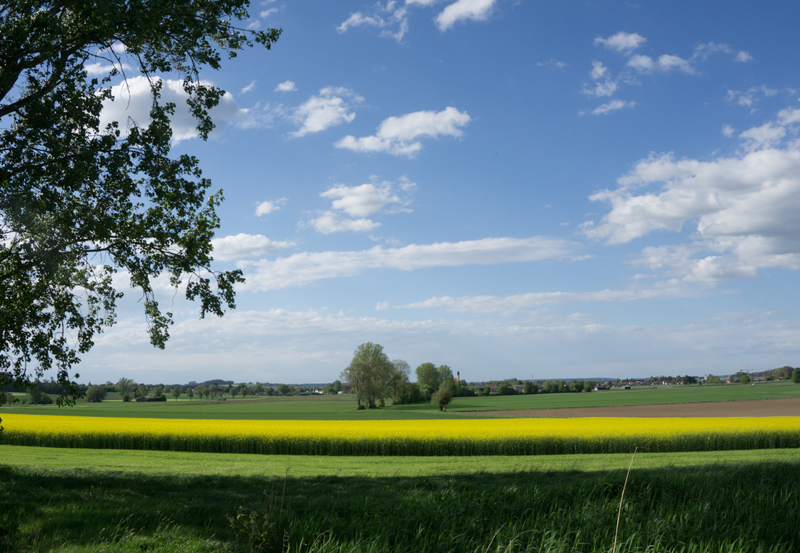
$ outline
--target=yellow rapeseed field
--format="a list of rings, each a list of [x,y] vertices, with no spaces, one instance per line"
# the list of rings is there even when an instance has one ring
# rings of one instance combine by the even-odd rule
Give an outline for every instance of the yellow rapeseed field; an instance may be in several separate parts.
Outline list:
[[[2,443],[47,446],[275,454],[382,455],[486,455],[630,452],[636,447],[650,451],[704,451],[711,450],[800,447],[800,417],[732,418],[541,418],[474,420],[370,421],[277,421],[155,419],[3,414]]]

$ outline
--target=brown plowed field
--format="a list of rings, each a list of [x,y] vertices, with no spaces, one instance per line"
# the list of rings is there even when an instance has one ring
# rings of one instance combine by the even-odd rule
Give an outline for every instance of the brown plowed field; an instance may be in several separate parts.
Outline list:
[[[634,417],[653,418],[686,417],[760,417],[783,416],[800,416],[800,398],[786,398],[781,399],[750,400],[696,403],[630,406],[575,408],[489,411],[480,412],[480,414],[508,417],[540,417],[563,418],[588,417]]]

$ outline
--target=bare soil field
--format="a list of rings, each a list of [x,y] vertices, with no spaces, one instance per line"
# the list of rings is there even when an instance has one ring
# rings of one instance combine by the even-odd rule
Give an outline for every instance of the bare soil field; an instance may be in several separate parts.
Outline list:
[[[785,398],[783,399],[772,399],[676,404],[627,406],[547,409],[489,411],[480,412],[484,415],[510,417],[539,417],[562,418],[591,417],[631,417],[654,418],[687,417],[761,417],[784,416],[800,416],[800,398]]]

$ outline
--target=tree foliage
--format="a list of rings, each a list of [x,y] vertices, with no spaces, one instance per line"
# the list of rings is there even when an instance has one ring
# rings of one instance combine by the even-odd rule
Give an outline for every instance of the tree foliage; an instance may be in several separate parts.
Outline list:
[[[442,381],[437,391],[432,394],[432,402],[438,406],[440,411],[445,411],[447,405],[451,402],[453,395],[453,387],[448,381]]]
[[[449,366],[443,365],[436,367],[433,363],[427,362],[420,365],[416,368],[416,372],[417,382],[422,392],[426,398],[431,398],[439,388],[443,382],[448,382],[452,387],[451,392],[455,392],[452,369]]]
[[[385,397],[390,394],[395,398],[401,398],[408,379],[408,364],[400,359],[392,363],[385,353],[381,345],[368,342],[357,347],[350,365],[340,374],[342,379],[356,396],[358,410],[366,407],[374,408],[380,405]]]
[[[11,0],[0,3],[0,303],[0,384],[29,385],[34,377],[54,368],[67,396],[78,395],[72,368],[93,345],[95,335],[114,322],[116,302],[122,296],[111,281],[115,272],[128,275],[132,287],[141,293],[152,345],[163,349],[173,314],[161,309],[154,292],[153,279],[166,274],[173,286],[184,285],[186,298],[199,301],[200,317],[234,307],[234,284],[243,280],[239,271],[213,272],[211,239],[220,222],[214,210],[222,199],[221,192],[209,194],[211,183],[202,176],[197,159],[188,155],[170,156],[172,132],[170,125],[176,105],[161,101],[161,74],[179,74],[190,113],[196,118],[198,135],[205,140],[214,126],[209,113],[225,92],[200,79],[200,70],[218,69],[223,58],[257,42],[269,48],[280,36],[280,30],[249,31],[235,25],[248,17],[246,0]],[[149,121],[116,122],[100,127],[102,104],[112,98],[112,78],[137,72],[150,82],[152,105]],[[89,78],[86,68],[109,67],[104,78]]]

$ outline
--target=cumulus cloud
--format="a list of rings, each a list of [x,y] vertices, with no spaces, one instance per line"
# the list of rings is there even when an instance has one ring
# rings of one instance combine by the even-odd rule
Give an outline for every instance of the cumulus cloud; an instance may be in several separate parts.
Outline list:
[[[745,63],[753,60],[754,59],[752,55],[748,52],[744,51],[741,51],[736,54],[735,61],[738,62]]]
[[[147,126],[149,122],[149,114],[152,104],[150,81],[144,76],[130,78],[125,82],[112,87],[113,99],[104,101],[100,119],[101,128],[114,121],[119,122],[119,127],[124,135],[131,126]],[[231,93],[226,93],[220,100],[219,104],[210,113],[217,127],[212,133],[218,133],[227,126],[242,128],[251,128],[268,126],[272,120],[272,114],[268,106],[263,108],[259,105],[246,109],[240,108]],[[187,95],[183,88],[183,81],[153,77],[151,79],[162,82],[161,95],[161,103],[172,102],[176,104],[175,114],[171,119],[174,143],[198,137],[196,118],[192,117],[186,105]]]
[[[369,183],[352,187],[337,185],[321,194],[322,197],[332,199],[332,207],[343,211],[351,216],[365,217],[380,211],[388,204],[401,202],[399,197],[391,193],[391,186],[387,184],[380,186]]]
[[[256,205],[255,215],[259,217],[271,213],[280,209],[280,206],[286,202],[286,198],[282,198],[272,201],[265,201],[261,202]]]
[[[407,193],[414,187],[414,183],[410,183],[407,178],[402,178],[399,185],[404,198],[394,192],[392,183],[388,181],[368,183],[351,187],[339,184],[320,194],[321,197],[332,200],[331,210],[326,211],[316,218],[311,220],[309,224],[318,231],[327,234],[344,231],[367,232],[378,228],[381,224],[367,219],[370,215],[380,212],[396,213],[402,211],[411,211],[408,207],[410,201]]]
[[[245,87],[244,86],[239,93],[244,94],[250,92],[255,89],[256,85],[256,80],[252,80],[250,84]]]
[[[440,31],[446,31],[459,21],[484,21],[488,19],[497,0],[459,0],[447,6],[435,19],[437,25]]]
[[[340,87],[325,87],[319,91],[318,95],[311,98],[294,110],[293,119],[300,127],[298,131],[291,133],[291,137],[301,137],[311,133],[321,132],[331,127],[350,122],[355,118],[355,114],[352,110],[352,104],[363,102],[363,98],[348,89]]]
[[[369,269],[389,269],[409,271],[433,267],[454,267],[470,265],[493,265],[505,263],[528,262],[570,258],[580,248],[577,244],[561,239],[536,236],[529,238],[493,238],[456,242],[449,242],[393,248],[374,247],[368,250],[354,251],[305,252],[274,260],[242,261],[237,265],[245,271],[247,280],[246,289],[260,291],[302,286],[324,279],[357,275]]]
[[[387,38],[393,38],[400,44],[409,29],[409,15],[416,9],[429,7],[435,4],[440,0],[408,0],[404,2],[396,0],[387,0],[383,2],[378,2],[367,12],[354,12],[336,28],[338,33],[342,34],[348,32],[351,28],[364,27],[371,27],[381,29],[380,36]],[[448,5],[435,17],[434,22],[442,32],[449,30],[452,26],[461,21],[484,21],[489,18],[498,0],[457,0]]]
[[[627,54],[636,49],[647,41],[644,37],[636,33],[619,32],[607,38],[595,37],[594,45],[603,45],[604,48],[614,50],[618,52]]]
[[[375,135],[359,138],[349,135],[335,143],[336,148],[349,149],[358,152],[384,152],[396,155],[405,155],[411,157],[422,149],[422,144],[418,139],[423,137],[436,138],[440,136],[448,136],[459,137],[463,135],[461,128],[472,120],[466,112],[461,112],[453,107],[448,107],[444,110],[439,112],[429,111],[421,111],[395,117],[389,117],[381,123]]]
[[[260,234],[254,235],[240,233],[240,234],[217,238],[212,239],[213,255],[216,260],[226,261],[258,257],[276,253],[281,250],[293,245],[293,242],[283,241],[274,241]]]
[[[589,74],[594,83],[585,84],[582,91],[585,95],[596,97],[605,97],[613,95],[618,88],[618,84],[616,80],[612,78],[609,69],[601,62],[597,61],[593,61],[591,70]]]
[[[310,221],[309,225],[322,234],[330,234],[340,232],[368,232],[378,228],[381,224],[366,218],[352,219],[345,218],[333,211],[327,211]]]
[[[295,83],[291,80],[287,80],[277,85],[274,91],[279,92],[291,92],[297,90]]]
[[[590,200],[608,202],[612,208],[597,225],[591,220],[581,227],[586,236],[613,244],[626,243],[656,231],[681,232],[687,225],[695,238],[690,245],[670,245],[646,249],[638,262],[655,270],[669,267],[672,272],[690,280],[707,281],[755,276],[759,269],[769,267],[800,268],[800,219],[795,215],[800,207],[800,150],[796,141],[785,141],[791,136],[797,136],[800,110],[786,109],[774,120],[740,133],[745,152],[708,161],[677,159],[671,154],[653,155],[637,164],[631,172],[618,180],[617,190],[602,190],[590,196]]]

